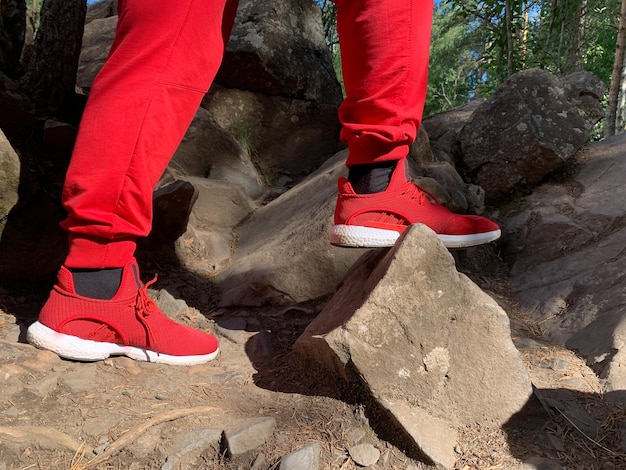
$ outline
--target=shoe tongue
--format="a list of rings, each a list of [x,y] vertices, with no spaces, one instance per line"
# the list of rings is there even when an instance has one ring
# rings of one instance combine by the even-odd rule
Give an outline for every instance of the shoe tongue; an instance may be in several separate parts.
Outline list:
[[[409,172],[408,163],[407,159],[406,158],[399,160],[391,176],[390,183],[389,181],[388,189],[398,188],[404,185],[411,180]]]
[[[136,295],[139,289],[143,287],[143,283],[141,281],[139,268],[135,259],[134,259],[123,267],[122,276],[120,286],[113,299],[128,298]]]

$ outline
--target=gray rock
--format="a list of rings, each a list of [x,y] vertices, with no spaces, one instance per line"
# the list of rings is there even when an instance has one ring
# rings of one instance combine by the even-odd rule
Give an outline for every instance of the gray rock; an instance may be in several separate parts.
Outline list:
[[[154,249],[166,245],[170,245],[186,232],[192,208],[197,199],[198,195],[197,191],[194,185],[190,182],[182,180],[177,180],[160,187],[154,192],[153,199],[153,217],[152,230],[147,239],[140,241],[142,247],[149,249]]]
[[[318,470],[320,463],[320,458],[321,448],[318,443],[313,443],[283,456],[278,470]]]
[[[262,453],[260,453],[256,458],[251,467],[250,466],[250,470],[261,470],[267,467],[267,461],[266,456]]]
[[[176,176],[191,176],[211,179],[234,185],[241,188],[250,198],[256,198],[262,195],[265,189],[262,179],[246,151],[235,139],[232,134],[220,126],[213,117],[210,112],[203,108],[199,108],[167,168]],[[237,110],[232,108],[225,112],[230,115],[237,114]]]
[[[245,318],[237,317],[217,321],[217,331],[223,336],[238,344],[244,344],[246,340],[253,334],[246,331],[247,326],[247,322]]]
[[[221,228],[232,229],[255,209],[255,205],[240,186],[226,182],[219,181],[206,178],[187,176],[183,178],[195,186],[198,196],[192,208],[190,222],[195,228]]]
[[[96,19],[103,18],[107,18],[116,15],[117,11],[118,0],[101,0],[99,1],[88,2],[86,17],[85,23],[87,24]]]
[[[11,211],[18,201],[18,189],[20,181],[20,160],[4,134],[0,129],[0,234],[6,224],[6,220],[10,211]]]
[[[10,407],[4,411],[5,416],[6,416],[9,418],[17,418],[19,415],[19,409],[14,406],[12,406]]]
[[[270,359],[273,355],[272,340],[272,334],[267,330],[261,330],[251,338],[246,344],[246,354],[254,361],[261,361]]]
[[[510,198],[518,191],[527,191],[570,159],[588,140],[591,129],[600,118],[597,113],[587,111],[589,106],[588,99],[592,99],[598,108],[602,95],[593,96],[602,86],[600,79],[587,72],[565,83],[543,69],[528,69],[513,75],[484,103],[473,114],[462,130],[460,136],[461,149],[470,180],[485,189],[487,202],[494,203]],[[583,89],[588,90],[584,103],[580,98]]]
[[[257,210],[237,228],[239,242],[230,265],[217,276],[216,280],[223,293],[220,306],[256,306],[266,304],[287,305],[313,299],[334,292],[338,283],[351,265],[365,250],[334,247],[329,244],[328,235],[336,200],[336,189],[337,179],[345,170],[344,161],[346,154],[342,152],[334,157],[308,178],[269,204]]]
[[[371,444],[364,443],[353,446],[349,450],[349,454],[353,461],[358,465],[364,467],[368,467],[376,464],[381,456],[380,451]]]
[[[60,374],[58,373],[49,373],[49,374],[27,385],[25,388],[39,397],[44,398],[51,394],[57,387],[58,385]]]
[[[531,457],[526,459],[524,463],[517,466],[511,468],[510,470],[563,470],[563,468],[558,461],[552,460],[547,458],[537,457]]]
[[[59,383],[73,394],[89,394],[94,392],[98,389],[97,383],[97,379],[99,372],[95,364],[81,364],[79,370],[74,370],[65,372],[59,376]]]
[[[231,456],[239,455],[255,449],[264,444],[274,431],[276,424],[275,418],[269,417],[265,417],[251,420],[247,423],[233,430],[228,430],[224,431],[224,438],[226,447]]]
[[[622,134],[615,137],[588,144],[576,158],[580,169],[564,182],[542,185],[515,210],[502,220],[504,236],[502,247],[504,256],[511,266],[513,296],[532,320],[541,324],[546,339],[572,349],[587,360],[599,376],[606,378],[606,392],[626,389],[626,321],[624,315],[625,296],[615,294],[626,292],[626,258],[622,255],[626,241],[626,188],[623,183],[626,173],[626,161],[624,154],[626,135]]]
[[[87,436],[98,437],[107,432],[116,426],[120,420],[125,417],[121,414],[107,409],[107,412],[91,417],[84,418],[83,431]]]
[[[341,89],[335,74],[330,54],[325,41],[322,25],[320,9],[312,0],[302,1],[290,0],[279,2],[260,2],[249,0],[242,0],[239,5],[236,21],[216,81],[221,84],[227,83],[232,88],[318,102],[337,106],[341,100]],[[319,70],[311,75],[310,70]]]
[[[295,343],[294,350],[320,362],[346,379],[362,381],[380,405],[389,411],[401,426],[401,433],[420,447],[433,461],[449,467],[454,463],[455,430],[459,424],[480,423],[487,425],[501,425],[522,408],[532,393],[527,371],[511,340],[508,317],[497,304],[466,277],[456,271],[453,258],[430,229],[418,224],[410,228],[392,249],[372,251],[361,258],[346,277],[340,289]]]
[[[230,230],[223,229],[203,230],[195,228],[190,224],[187,228],[187,230],[174,244],[174,250],[177,260],[190,271],[202,274],[214,274],[229,264],[234,246],[236,245],[235,238],[235,234]]]
[[[349,444],[354,445],[359,444],[364,437],[366,433],[364,427],[357,427],[353,428],[350,428],[346,434],[346,440]]]
[[[270,96],[254,92],[214,87],[203,100],[202,106],[210,112],[219,126],[231,134],[250,157],[265,179],[276,186],[283,176],[300,179],[320,166],[327,158],[344,147],[338,140],[340,127],[337,114],[337,105],[325,105],[315,101],[297,99],[281,96]]]
[[[102,67],[108,54],[114,38],[117,21],[117,15],[104,18],[96,18],[86,24],[83,35],[82,45],[77,76],[77,86],[85,88],[90,88],[97,74]]]
[[[178,468],[185,468],[181,466],[185,461],[185,459],[189,459],[198,455],[205,449],[210,447],[217,448],[221,438],[222,430],[213,428],[206,428],[187,431],[178,433],[173,437],[171,446],[167,454],[166,463],[162,465],[161,470],[174,470]]]
[[[169,317],[179,322],[184,321],[185,317],[189,315],[189,307],[183,299],[178,299],[173,296],[165,289],[160,289],[153,297],[162,311]]]
[[[334,292],[338,283],[355,260],[367,250],[359,249],[349,250],[332,246],[328,242],[328,234],[335,205],[337,179],[345,170],[344,162],[346,153],[340,152],[308,178],[277,199],[256,211],[237,228],[239,243],[232,262],[216,279],[223,292],[220,306],[256,306],[266,304],[287,305],[312,299]]]

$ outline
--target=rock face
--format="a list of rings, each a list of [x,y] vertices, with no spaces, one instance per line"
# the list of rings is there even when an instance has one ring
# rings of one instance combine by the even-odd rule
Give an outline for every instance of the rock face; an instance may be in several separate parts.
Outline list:
[[[334,154],[342,147],[339,143],[339,125],[336,105],[328,105],[312,101],[279,96],[271,96],[263,94],[214,86],[204,100],[202,106],[209,111],[219,126],[231,133],[241,146],[249,152],[253,161],[267,181],[274,183],[284,175],[300,178],[309,174],[320,166],[326,159]]]
[[[492,203],[508,199],[518,191],[527,191],[573,156],[582,145],[588,141],[590,129],[604,115],[600,101],[604,92],[604,84],[592,74],[581,72],[561,80],[544,70],[530,69],[515,74],[489,99],[474,112],[460,134],[460,146],[468,178],[486,190],[486,201]]]
[[[260,2],[252,0],[242,0],[239,5],[235,24],[225,54],[224,61],[216,80],[219,84],[228,84],[228,87],[260,93],[273,96],[281,96],[337,106],[342,99],[341,88],[337,80],[324,38],[320,8],[311,0],[288,0],[276,2]],[[316,74],[307,74],[306,70],[318,70]]]
[[[511,264],[512,285],[516,299],[531,318],[540,323],[545,336],[554,341],[572,348],[585,358],[606,381],[607,391],[626,389],[626,315],[626,258],[623,253],[626,242],[626,189],[624,185],[626,174],[626,134],[587,145],[576,157],[580,170],[563,184],[555,183],[539,187],[522,206],[503,221],[504,241],[504,254]]]
[[[18,190],[20,178],[20,162],[18,157],[3,132],[0,129],[0,234],[5,225],[9,213],[14,207],[18,200]]]
[[[103,65],[114,38],[117,21],[117,16],[110,16],[105,18],[96,18],[86,24],[83,35],[83,40],[77,75],[77,86],[85,88],[90,88],[95,77]]]
[[[335,205],[337,177],[345,172],[345,152],[340,152],[308,178],[269,204],[257,210],[236,229],[239,237],[239,242],[231,264],[217,276],[217,280],[223,291],[221,306],[277,304],[291,304],[317,298],[334,292],[343,275],[364,250],[333,247],[328,243],[328,234]]]
[[[498,305],[466,277],[456,271],[453,258],[430,229],[419,225],[409,229],[392,249],[371,251],[355,264],[336,294],[295,343],[295,350],[315,359],[348,380],[361,379],[379,404],[390,413],[422,451],[433,461],[451,467],[454,461],[454,438],[456,426],[472,423],[501,425],[521,409],[531,394],[530,380],[520,357],[511,340],[508,316]]]

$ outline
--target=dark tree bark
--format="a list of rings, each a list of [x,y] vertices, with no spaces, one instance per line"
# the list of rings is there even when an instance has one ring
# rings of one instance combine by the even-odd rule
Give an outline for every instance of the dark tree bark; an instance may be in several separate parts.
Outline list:
[[[29,95],[38,112],[50,116],[62,117],[66,106],[72,99],[75,93],[75,85],[81,47],[87,5],[85,0],[44,0],[41,9],[40,25],[36,36],[33,53],[22,81],[22,85]]]
[[[21,71],[20,57],[24,43],[26,23],[26,7],[25,0],[0,0],[0,71],[11,77],[16,77]]]

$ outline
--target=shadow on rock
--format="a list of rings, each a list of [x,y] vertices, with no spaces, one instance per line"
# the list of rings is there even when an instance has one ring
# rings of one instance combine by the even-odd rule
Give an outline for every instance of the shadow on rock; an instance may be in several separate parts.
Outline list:
[[[533,389],[534,393],[520,412],[514,415],[503,427],[507,437],[509,448],[513,456],[539,470],[564,469],[622,469],[626,462],[626,417],[623,407],[618,404],[626,398],[626,391],[614,392],[602,395],[566,389]]]

